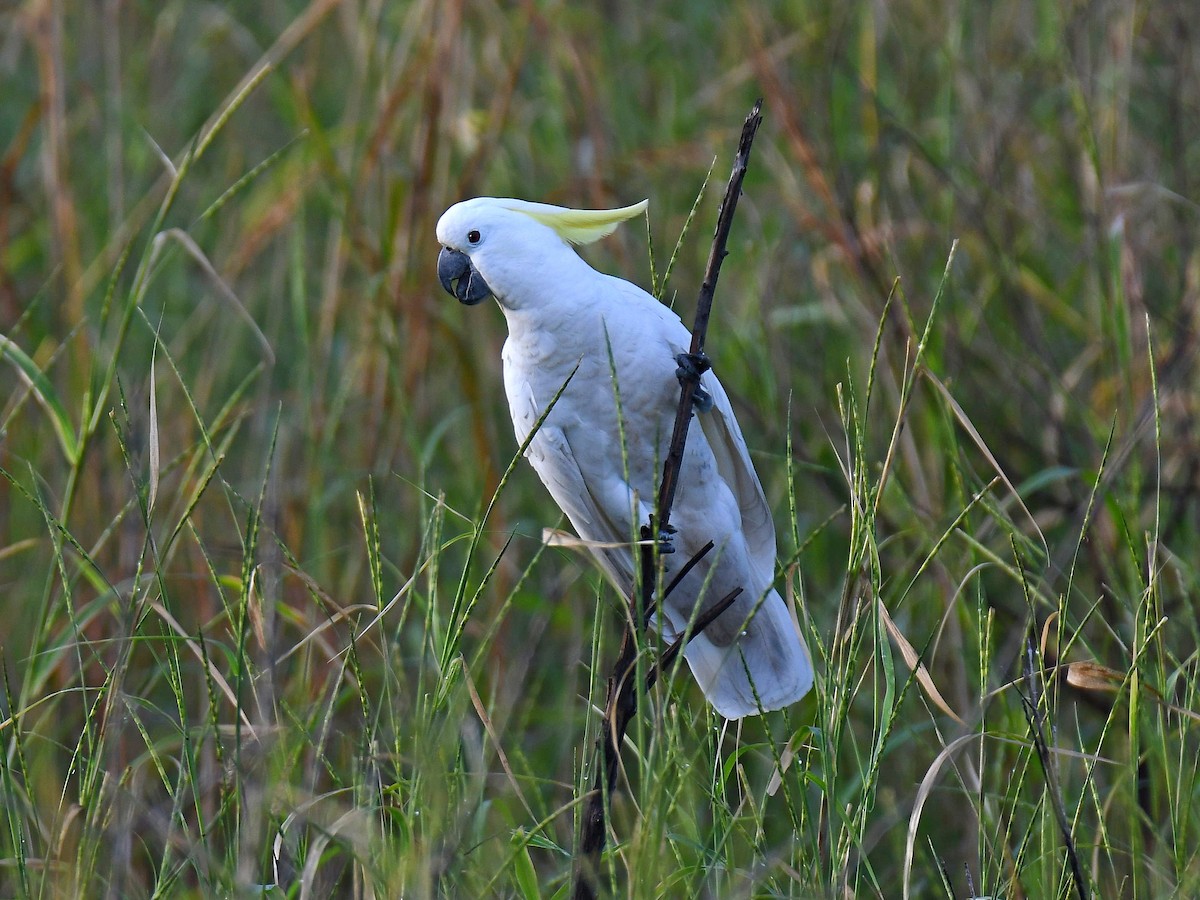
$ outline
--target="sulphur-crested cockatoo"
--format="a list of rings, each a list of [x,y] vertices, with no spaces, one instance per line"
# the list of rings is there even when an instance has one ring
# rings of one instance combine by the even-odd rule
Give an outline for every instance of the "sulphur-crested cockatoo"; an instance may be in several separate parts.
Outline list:
[[[621,222],[645,211],[647,201],[617,210],[576,210],[512,199],[476,198],[452,205],[437,224],[439,279],[448,292],[468,306],[494,296],[506,316],[509,333],[502,355],[505,387],[518,442],[523,442],[565,382],[567,386],[528,446],[527,456],[551,494],[619,589],[628,594],[634,582],[635,555],[629,543],[652,512],[680,393],[675,356],[689,349],[690,334],[676,314],[635,285],[592,269],[571,247],[609,235]],[[684,633],[695,614],[741,586],[741,597],[686,646],[685,658],[708,699],[719,713],[732,719],[789,705],[809,691],[814,677],[809,655],[784,600],[773,588],[776,542],[770,510],[727,395],[710,370],[700,380],[712,404],[690,428],[672,515],[674,553],[666,555],[665,585],[709,539],[717,545],[665,600],[659,616],[668,641]]]

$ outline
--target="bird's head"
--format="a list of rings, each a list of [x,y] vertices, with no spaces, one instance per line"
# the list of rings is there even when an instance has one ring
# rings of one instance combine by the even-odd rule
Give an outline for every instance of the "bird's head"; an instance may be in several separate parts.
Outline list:
[[[438,262],[438,277],[446,291],[465,304],[474,305],[493,295],[505,306],[517,306],[537,278],[553,279],[580,261],[569,245],[589,243],[608,235],[622,222],[645,211],[648,201],[613,210],[579,210],[519,200],[481,197],[456,203],[442,215],[435,230],[441,246]]]

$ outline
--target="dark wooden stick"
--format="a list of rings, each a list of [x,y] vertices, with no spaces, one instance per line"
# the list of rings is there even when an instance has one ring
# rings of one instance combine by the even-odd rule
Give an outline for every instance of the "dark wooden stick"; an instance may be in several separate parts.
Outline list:
[[[670,595],[682,581],[701,560],[705,555],[715,547],[714,542],[710,540],[677,572],[673,579],[666,587],[663,592],[664,598]],[[648,624],[648,622],[644,622],[643,625]]]
[[[739,587],[730,592],[718,602],[698,616],[693,629],[682,636],[666,649],[648,674],[646,680],[647,689],[652,688],[658,677],[672,666],[678,654],[693,637],[700,634],[727,609],[743,593],[743,589]]]
[[[1077,894],[1080,900],[1089,900],[1090,895],[1087,882],[1072,833],[1071,822],[1066,811],[1057,775],[1057,765],[1051,754],[1048,742],[1043,731],[1043,725],[1047,714],[1040,701],[1042,669],[1032,627],[1026,635],[1026,651],[1024,662],[1026,682],[1030,689],[1031,698],[1018,691],[1045,779],[1045,793],[1049,798],[1064,844]]]
[[[659,530],[667,529],[673,504],[695,398],[701,375],[708,364],[704,361],[704,348],[713,298],[722,263],[728,252],[726,248],[736,207],[748,165],[752,143],[762,119],[760,98],[755,103],[744,123],[729,182],[719,210],[717,224],[698,298],[695,323],[693,328],[690,349],[693,365],[681,368],[681,395],[664,469],[657,505]]]
[[[618,655],[608,680],[603,729],[597,739],[601,765],[594,778],[592,788],[584,799],[578,850],[576,855],[573,897],[577,900],[591,900],[597,896],[596,889],[600,879],[599,865],[606,837],[606,805],[619,770],[619,749],[637,709],[638,691],[636,668],[638,649],[637,634],[646,627],[653,610],[654,565],[653,530],[648,524],[641,527],[641,553],[642,579],[639,610],[632,610],[625,627]],[[669,667],[684,642],[700,632],[736,598],[738,591],[698,617],[695,628],[672,645],[647,675],[646,689],[652,687],[660,672]],[[713,547],[711,540],[684,565],[684,571],[690,571]],[[677,577],[664,593],[664,597],[679,583]]]
[[[637,708],[640,685],[636,673],[639,634],[653,613],[656,564],[655,542],[667,530],[700,378],[709,365],[703,352],[714,293],[746,171],[752,143],[762,119],[760,98],[744,122],[731,176],[719,210],[717,224],[698,300],[688,360],[680,360],[681,393],[654,518],[641,528],[641,591],[630,599],[630,609],[617,658],[608,680],[604,725],[597,739],[600,764],[589,793],[584,797],[579,842],[575,862],[573,897],[577,900],[593,900],[597,897],[601,859],[606,837],[606,807],[619,772],[619,748]],[[692,630],[666,649],[647,673],[645,689],[652,687],[660,673],[667,670],[684,646],[727,609],[741,593],[740,587],[699,615]],[[710,542],[688,562],[663,594],[668,594],[714,545]]]

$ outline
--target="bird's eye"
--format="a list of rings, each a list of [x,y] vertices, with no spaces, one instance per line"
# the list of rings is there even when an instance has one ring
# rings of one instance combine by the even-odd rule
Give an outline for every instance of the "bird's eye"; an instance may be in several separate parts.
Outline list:
[[[479,231],[473,229],[468,232],[467,237],[468,242],[473,245],[478,244],[481,239],[481,235]]]

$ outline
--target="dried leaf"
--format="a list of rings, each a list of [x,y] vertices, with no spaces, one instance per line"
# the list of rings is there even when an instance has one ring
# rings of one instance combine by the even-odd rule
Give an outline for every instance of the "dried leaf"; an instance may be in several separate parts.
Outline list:
[[[1127,674],[1093,662],[1084,661],[1068,663],[1066,679],[1068,684],[1077,689],[1110,693],[1117,693],[1123,689],[1127,679]],[[1151,696],[1168,710],[1184,717],[1200,722],[1200,713],[1168,702],[1158,690],[1142,681],[1140,685],[1141,689]]]
[[[781,785],[783,776],[789,768],[795,757],[795,746],[800,739],[800,735],[798,734],[792,737],[781,753],[780,760],[767,785],[766,792],[768,796],[774,796]]]
[[[1056,610],[1048,616],[1043,626],[1041,636],[1039,650],[1041,658],[1044,660],[1046,655],[1046,650],[1053,623],[1057,620],[1059,614]]]
[[[963,735],[947,744],[938,755],[927,770],[915,794],[906,836],[904,862],[903,867],[902,897],[906,900],[911,897],[911,876],[917,831],[925,802],[935,786],[942,767],[959,748],[972,741],[983,739],[986,735],[977,732]]]
[[[547,546],[577,549],[620,549],[648,545],[649,542],[640,541],[632,542],[619,542],[591,541],[580,538],[568,532],[559,529],[547,528],[543,530],[543,543]]]
[[[918,654],[890,617],[883,603],[880,599],[877,603],[878,611],[890,636],[898,646],[906,664],[916,675],[918,682],[929,698],[935,705],[959,724],[966,724],[944,700]]]
[[[1093,662],[1074,662],[1067,665],[1067,684],[1080,689],[1115,693],[1121,690],[1126,678],[1125,674]],[[1148,690],[1157,695],[1157,692],[1147,686],[1143,686]]]

